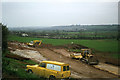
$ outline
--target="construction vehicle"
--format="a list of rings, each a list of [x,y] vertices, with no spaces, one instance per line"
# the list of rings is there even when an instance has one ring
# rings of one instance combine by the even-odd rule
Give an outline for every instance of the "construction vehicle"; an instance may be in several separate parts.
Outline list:
[[[69,55],[73,58],[71,59],[78,59],[82,58],[81,53],[74,53],[72,54]]]
[[[27,43],[27,45],[33,47],[40,46],[42,42],[42,40],[34,40],[29,43]]]
[[[81,53],[76,53],[70,54],[70,58],[71,57],[75,59],[78,59],[82,61],[87,63],[88,64],[93,65],[91,64],[96,64],[96,66],[99,62],[96,57],[92,54],[91,49],[81,49]]]

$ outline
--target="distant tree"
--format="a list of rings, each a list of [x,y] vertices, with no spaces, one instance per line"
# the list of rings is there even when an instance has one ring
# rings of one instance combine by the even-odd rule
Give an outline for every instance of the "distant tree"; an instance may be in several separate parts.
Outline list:
[[[8,46],[7,47],[7,42],[8,32],[8,28],[4,25],[0,23],[0,24],[2,27],[2,49],[3,53],[4,53]]]
[[[120,40],[120,25],[118,25],[118,29],[117,40]]]
[[[97,36],[97,29],[94,34],[96,39]]]
[[[84,37],[83,32],[83,30],[79,30],[78,38],[80,38]]]
[[[118,32],[117,36],[117,40],[120,40],[120,32]]]
[[[6,68],[6,66],[8,66],[10,62],[10,61],[5,58],[5,56],[8,52],[7,47],[8,49],[7,42],[8,32],[8,28],[4,25],[1,23],[0,22],[0,27],[2,35],[2,71],[3,75],[6,71],[6,74],[8,72]]]
[[[60,34],[59,30],[56,30],[56,34],[59,35]]]

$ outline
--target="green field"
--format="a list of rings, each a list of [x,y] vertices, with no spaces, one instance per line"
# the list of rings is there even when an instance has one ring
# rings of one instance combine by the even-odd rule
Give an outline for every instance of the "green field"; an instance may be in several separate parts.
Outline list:
[[[4,80],[7,80],[9,77],[9,79],[12,78],[17,78],[15,79],[19,80],[19,78],[27,78],[31,79],[32,78],[36,78],[36,80],[39,80],[37,79],[42,80],[44,79],[39,79],[39,76],[38,76],[34,74],[30,74],[25,71],[27,63],[28,64],[37,64],[37,63],[31,60],[21,60],[17,59],[19,60],[13,58],[9,58],[5,56],[9,54],[14,55],[12,54],[8,51],[6,51],[7,53],[8,54],[4,53],[3,52],[4,57],[3,55],[2,60],[4,63],[2,63],[2,71],[3,75],[2,75]]]
[[[40,38],[25,37],[21,37],[10,35],[8,38],[9,41],[13,41],[26,42],[30,42],[32,40],[42,40],[43,43],[47,44],[58,45],[71,44],[72,41],[74,44],[78,44],[86,46],[90,48],[92,48],[98,51],[105,52],[114,53],[118,53],[118,41],[116,40],[82,40],[78,39],[80,40],[70,39],[54,39]]]
[[[89,31],[75,32],[67,32],[59,31],[59,35],[55,34],[56,37],[64,37],[62,36],[67,37],[71,37],[75,38],[84,37],[102,37],[100,38],[105,37],[107,38],[110,37],[108,38],[113,37],[117,37],[118,33],[117,31],[96,31],[98,32],[93,31]],[[49,34],[51,33],[46,33]]]

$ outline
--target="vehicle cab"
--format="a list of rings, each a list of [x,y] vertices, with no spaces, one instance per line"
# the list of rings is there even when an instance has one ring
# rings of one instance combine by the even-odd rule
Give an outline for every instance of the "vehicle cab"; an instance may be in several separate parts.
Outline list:
[[[59,62],[53,61],[43,61],[38,65],[27,65],[27,69],[26,69],[28,72],[31,71],[36,74],[42,76],[40,77],[51,78],[58,78],[62,79],[65,78],[69,78],[71,74],[70,70],[69,69],[69,64]]]
[[[39,47],[41,45],[42,41],[43,40],[32,40],[34,41],[29,41],[31,42],[26,44],[29,46],[34,47],[38,45]]]

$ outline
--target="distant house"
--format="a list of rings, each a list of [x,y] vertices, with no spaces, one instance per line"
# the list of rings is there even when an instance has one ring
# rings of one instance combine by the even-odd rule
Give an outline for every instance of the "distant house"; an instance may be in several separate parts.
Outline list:
[[[28,37],[28,34],[24,33],[23,32],[22,37]]]

